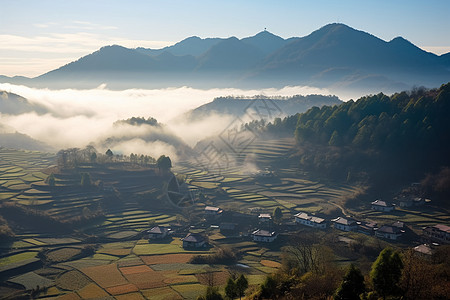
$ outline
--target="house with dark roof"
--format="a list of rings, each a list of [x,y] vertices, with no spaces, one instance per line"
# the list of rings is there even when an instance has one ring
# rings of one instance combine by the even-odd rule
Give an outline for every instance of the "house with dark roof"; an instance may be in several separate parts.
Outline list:
[[[374,233],[377,228],[377,223],[375,222],[370,221],[368,222],[357,222],[358,226],[358,227],[357,231],[364,234],[369,235],[374,235]]]
[[[334,224],[334,228],[345,231],[356,231],[358,227],[357,221],[351,218],[347,218],[339,217],[330,221]]]
[[[375,236],[381,238],[393,240],[397,240],[398,238],[402,236],[402,235],[405,231],[395,226],[387,225],[383,225],[375,231]]]
[[[150,239],[161,239],[166,237],[171,231],[172,230],[168,227],[162,226],[156,226],[147,231],[148,237]]]
[[[206,245],[206,240],[204,236],[198,233],[188,233],[185,237],[181,239],[183,243],[183,248],[198,248],[205,247]]]
[[[393,211],[395,208],[393,204],[388,204],[387,202],[379,200],[375,200],[377,201],[371,202],[371,209],[378,211],[387,212]]]
[[[295,221],[296,223],[315,228],[325,229],[327,224],[326,223],[325,219],[314,216],[311,216],[306,213],[302,212],[295,214]]]
[[[449,226],[442,224],[438,224],[433,226],[428,226],[423,229],[423,233],[426,238],[431,241],[446,244],[450,244],[450,226]]]
[[[272,242],[277,238],[278,234],[274,231],[271,231],[259,229],[252,232],[252,235],[253,241],[258,242]]]
[[[236,223],[227,222],[223,222],[219,224],[219,228],[221,232],[231,232],[235,230],[237,225]]]

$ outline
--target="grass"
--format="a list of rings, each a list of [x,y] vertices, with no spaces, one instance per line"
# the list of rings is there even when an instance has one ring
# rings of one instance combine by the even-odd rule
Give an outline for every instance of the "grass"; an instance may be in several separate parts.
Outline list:
[[[174,285],[170,286],[183,297],[186,299],[194,299],[198,296],[202,294],[203,294],[206,289],[206,286],[196,283],[194,284],[190,284]]]
[[[182,248],[182,243],[180,239],[175,239],[168,243],[163,243],[151,242],[149,243],[144,239],[145,244],[138,243],[133,249],[133,253],[137,255],[147,255],[164,254],[187,253],[203,253],[208,251],[189,251]]]
[[[28,259],[35,258],[37,254],[37,252],[33,252],[29,251],[31,252],[25,252],[9,256],[1,258],[0,259],[0,267],[2,267],[11,264],[20,262]]]

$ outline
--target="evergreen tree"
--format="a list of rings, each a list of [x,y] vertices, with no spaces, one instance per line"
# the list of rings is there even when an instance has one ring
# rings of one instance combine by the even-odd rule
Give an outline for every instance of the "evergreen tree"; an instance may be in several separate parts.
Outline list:
[[[235,283],[237,292],[241,300],[243,298],[241,297],[245,295],[245,291],[248,287],[248,281],[244,274],[241,274],[239,278],[237,279]]]
[[[237,297],[238,296],[238,292],[236,283],[234,279],[230,276],[225,287],[225,293],[228,298],[233,299]]]
[[[386,248],[381,251],[376,261],[373,263],[370,275],[375,291],[384,298],[385,300],[387,296],[394,296],[398,294],[400,290],[399,283],[402,273],[403,264],[399,254],[397,251],[394,251],[390,248]]]
[[[335,300],[358,300],[360,299],[359,295],[364,293],[365,287],[364,282],[364,278],[359,269],[352,264],[351,264],[348,270],[343,279],[343,280],[334,297]]]
[[[274,221],[278,223],[279,222],[281,221],[282,217],[282,212],[280,208],[278,207],[276,207],[273,212],[273,217]]]

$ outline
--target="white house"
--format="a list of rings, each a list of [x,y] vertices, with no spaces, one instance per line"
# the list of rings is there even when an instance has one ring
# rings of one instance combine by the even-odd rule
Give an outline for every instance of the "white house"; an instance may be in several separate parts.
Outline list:
[[[358,226],[356,220],[350,218],[348,219],[340,217],[337,218],[330,221],[334,224],[334,228],[345,231],[353,231],[357,230]]]
[[[259,213],[258,219],[260,223],[268,223],[272,221],[272,218],[270,214],[265,213],[261,213],[260,215]]]
[[[215,218],[221,216],[223,210],[218,207],[208,206],[206,206],[204,211],[205,215],[205,217],[213,217]]]
[[[325,229],[326,228],[326,224],[325,219],[313,216],[309,216],[309,215],[303,212],[301,212],[295,215],[295,222],[299,223],[300,224],[315,228]]]
[[[171,231],[171,229],[167,227],[163,226],[156,226],[147,231],[149,240],[150,239],[161,239],[166,237]]]
[[[274,231],[268,231],[259,229],[253,232],[252,233],[253,241],[258,242],[272,242],[277,238],[278,234]]]
[[[396,226],[384,225],[379,228],[375,230],[375,236],[378,237],[387,239],[396,240],[405,232]]]
[[[206,241],[204,237],[200,234],[196,233],[188,233],[185,237],[181,239],[183,242],[183,248],[197,248],[204,247],[206,243]]]
[[[387,212],[393,211],[395,209],[394,205],[386,203],[385,201],[377,200],[373,202],[371,202],[371,209],[378,211]]]

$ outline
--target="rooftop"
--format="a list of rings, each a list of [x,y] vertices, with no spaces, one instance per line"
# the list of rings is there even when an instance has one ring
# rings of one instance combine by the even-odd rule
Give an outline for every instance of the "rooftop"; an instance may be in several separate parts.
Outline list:
[[[197,243],[205,241],[205,239],[201,234],[195,233],[188,233],[185,238],[182,239],[182,241],[189,242]]]
[[[276,235],[276,233],[274,230],[273,232],[265,230],[257,229],[259,230],[254,231],[252,234],[256,236],[269,237],[274,237],[272,236]]]
[[[442,224],[436,224],[438,225],[434,225],[433,227],[439,229],[441,231],[443,231],[447,233],[450,233],[450,226],[449,226]]]
[[[345,219],[347,218],[338,217],[338,218],[331,220],[333,222],[344,225],[353,226],[351,225],[356,225],[356,220],[355,220],[351,218]]]
[[[170,228],[162,226],[156,226],[147,231],[147,233],[158,234],[162,234],[166,232],[170,231]]]
[[[393,205],[388,204],[384,201],[378,200],[375,201],[370,203],[373,205],[385,207],[391,206]]]

